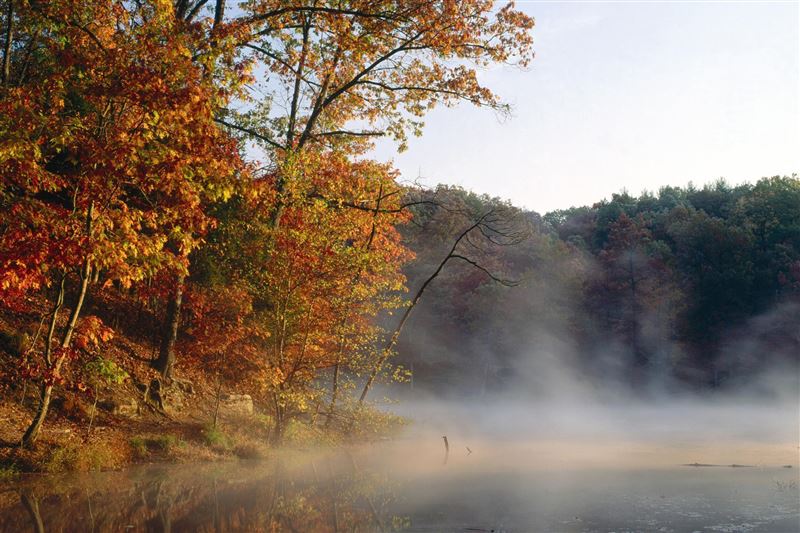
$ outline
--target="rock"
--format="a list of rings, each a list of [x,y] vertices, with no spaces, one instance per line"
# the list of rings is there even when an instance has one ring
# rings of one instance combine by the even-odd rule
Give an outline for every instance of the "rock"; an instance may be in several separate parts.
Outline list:
[[[185,393],[190,395],[195,393],[194,387],[191,381],[181,379],[173,378],[173,384],[180,390]]]
[[[98,407],[99,407],[116,415],[125,416],[135,416],[139,414],[139,405],[135,399],[122,400],[122,401],[114,399],[109,399],[98,402]]]
[[[160,380],[155,378],[151,380],[151,381],[145,393],[145,401],[156,404],[161,411],[164,411],[164,396],[162,392],[163,387]]]
[[[223,394],[220,398],[220,403],[219,407],[221,413],[241,415],[252,415],[254,411],[253,401],[251,396],[246,394]]]

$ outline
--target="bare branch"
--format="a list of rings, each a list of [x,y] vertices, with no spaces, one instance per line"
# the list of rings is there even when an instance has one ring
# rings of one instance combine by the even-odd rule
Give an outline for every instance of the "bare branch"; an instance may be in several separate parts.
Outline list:
[[[459,259],[464,261],[483,272],[492,280],[505,286],[510,287],[518,286],[520,282],[519,280],[510,280],[499,277],[493,274],[487,269],[481,265],[479,263],[459,254],[452,254],[450,257],[454,259]]]
[[[219,118],[214,118],[214,121],[225,126],[238,131],[245,133],[265,142],[270,145],[277,149],[284,149],[284,147],[278,143],[268,137],[253,130],[249,128],[238,125],[231,123]]]

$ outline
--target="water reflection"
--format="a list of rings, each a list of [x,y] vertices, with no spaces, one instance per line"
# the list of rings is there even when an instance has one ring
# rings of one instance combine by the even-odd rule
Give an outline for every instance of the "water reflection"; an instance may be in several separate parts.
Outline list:
[[[0,505],[0,531],[58,531],[144,531],[151,532],[308,531],[335,532],[398,530],[407,522],[387,510],[394,500],[391,483],[386,475],[359,469],[354,460],[344,453],[293,464],[285,462],[170,467],[156,466],[137,468],[124,472],[99,473],[92,475],[29,478],[5,487]]]
[[[451,439],[447,450],[438,436],[421,440],[403,440],[355,450],[287,457],[267,462],[141,467],[125,471],[66,477],[45,476],[29,477],[0,487],[0,531],[69,532],[73,531],[222,532],[236,531],[343,532],[400,531],[435,532],[525,532],[682,531],[791,532],[800,531],[800,501],[798,497],[798,467],[713,468],[666,466],[622,468],[618,465],[612,467],[555,465],[543,447],[482,442],[467,451],[458,439]],[[632,449],[617,447],[627,457],[633,457]],[[547,460],[547,464],[535,464],[534,456]],[[450,455],[443,465],[442,453]]]

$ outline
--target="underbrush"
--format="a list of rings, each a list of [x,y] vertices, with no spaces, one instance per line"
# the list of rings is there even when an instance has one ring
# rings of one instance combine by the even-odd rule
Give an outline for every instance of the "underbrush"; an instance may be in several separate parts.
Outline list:
[[[246,418],[239,417],[232,423],[217,426],[209,425],[204,427],[202,433],[205,444],[213,451],[243,459],[263,459],[267,457],[268,451],[264,434],[263,417],[254,416]]]
[[[174,456],[179,449],[185,446],[185,442],[175,435],[169,434],[155,435],[135,436],[131,438],[129,442],[134,459],[140,460],[150,458],[152,454],[164,456]]]
[[[12,463],[8,463],[6,464],[0,464],[0,482],[9,481],[14,479],[20,475],[20,471],[16,464]]]
[[[389,438],[397,435],[410,423],[407,419],[394,413],[367,405],[356,407],[347,412],[335,426],[341,434],[342,438],[348,441],[358,441],[382,439]]]
[[[99,440],[84,441],[78,438],[68,438],[60,440],[39,442],[36,446],[30,449],[15,448],[11,455],[5,458],[4,463],[0,468],[0,479],[9,479],[22,472],[46,472],[50,474],[55,474],[65,472],[96,472],[102,470],[111,470],[119,468],[126,463],[126,458],[108,442]]]
[[[99,470],[110,463],[111,453],[102,443],[97,443],[88,445],[71,442],[65,445],[53,448],[49,454],[45,457],[42,465],[42,469],[47,472],[52,473],[78,471],[90,471]]]
[[[206,444],[213,449],[220,450],[226,450],[230,448],[231,444],[229,437],[224,433],[220,426],[208,425],[203,428],[202,434]]]

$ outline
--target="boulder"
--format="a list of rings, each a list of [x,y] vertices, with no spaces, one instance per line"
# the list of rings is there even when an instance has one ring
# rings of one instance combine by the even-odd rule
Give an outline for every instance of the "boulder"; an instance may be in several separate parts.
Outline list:
[[[99,407],[113,414],[123,416],[135,416],[139,414],[139,405],[135,399],[130,398],[125,400],[113,399],[109,399],[98,402],[98,407]]]
[[[254,407],[252,397],[247,394],[221,394],[219,407],[220,413],[239,415],[252,415],[254,412]]]

